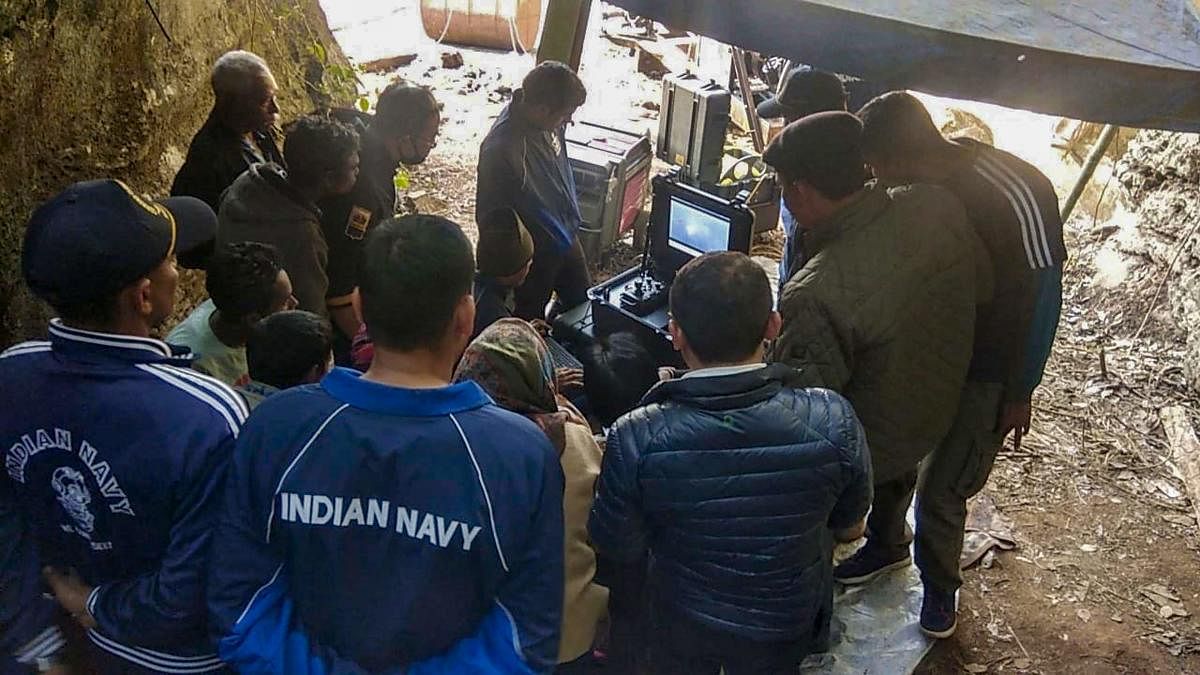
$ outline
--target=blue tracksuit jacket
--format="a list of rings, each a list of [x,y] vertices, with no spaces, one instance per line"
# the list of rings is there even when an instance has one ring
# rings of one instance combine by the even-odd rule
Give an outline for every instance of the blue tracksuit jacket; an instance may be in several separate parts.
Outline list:
[[[4,453],[3,490],[10,492],[29,525],[43,563],[76,569],[86,582],[96,587],[87,604],[99,627],[88,634],[95,647],[123,661],[122,670],[141,668],[160,672],[201,673],[222,668],[207,634],[203,591],[210,534],[215,523],[217,493],[240,426],[247,413],[244,402],[227,386],[188,369],[189,359],[175,357],[170,346],[156,340],[78,330],[53,321],[48,342],[25,342],[0,355],[0,382],[4,382],[0,413],[0,448]]]
[[[366,381],[355,371],[337,369],[319,384],[288,390],[266,400],[255,410],[240,438],[228,479],[227,500],[216,537],[210,574],[209,603],[222,658],[242,673],[406,672],[411,673],[523,673],[551,671],[558,651],[563,571],[562,473],[556,454],[543,433],[527,420],[499,408],[472,382],[431,390],[408,390]]]
[[[65,639],[55,624],[58,608],[57,602],[44,597],[39,564],[28,529],[6,485],[0,483],[0,675],[11,675],[30,672],[40,659],[55,656],[65,647]]]
[[[476,218],[482,223],[493,210],[511,208],[517,212],[533,237],[538,251],[545,245],[560,253],[567,251],[575,241],[582,223],[573,171],[567,153],[565,127],[549,132],[532,128],[516,115],[511,103],[504,108],[481,144],[477,175]],[[523,95],[519,89],[514,95],[514,102]]]

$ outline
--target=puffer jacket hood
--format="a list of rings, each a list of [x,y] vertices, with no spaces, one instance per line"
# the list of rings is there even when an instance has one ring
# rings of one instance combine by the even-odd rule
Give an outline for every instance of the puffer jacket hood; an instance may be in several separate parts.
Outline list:
[[[218,217],[217,246],[224,246],[230,243],[250,241],[270,244],[276,248],[284,269],[288,272],[300,309],[324,315],[327,311],[326,297],[329,286],[327,271],[328,248],[320,223],[320,210],[287,183],[283,167],[275,164],[259,164],[249,168],[224,193]]]
[[[621,418],[610,430],[589,529],[599,553],[620,561],[635,561],[650,553],[650,584],[663,608],[719,630],[762,641],[805,640],[818,644],[827,630],[832,607],[831,530],[852,526],[865,514],[871,499],[870,458],[862,430],[847,400],[828,390],[791,388],[798,373],[784,365],[776,364],[749,371],[712,377],[691,377],[658,384],[647,394],[644,406]]]
[[[221,209],[231,220],[243,220],[254,219],[266,223],[292,223],[316,218],[319,212],[314,205],[307,204],[303,197],[287,184],[285,170],[276,163],[255,164],[247,170],[242,179],[235,181],[223,195]]]

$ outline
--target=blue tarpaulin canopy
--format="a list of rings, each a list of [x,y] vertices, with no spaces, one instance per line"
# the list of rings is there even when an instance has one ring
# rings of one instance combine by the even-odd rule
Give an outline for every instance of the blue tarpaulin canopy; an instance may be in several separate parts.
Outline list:
[[[974,100],[1089,121],[1191,132],[1200,131],[1200,24],[1196,0],[748,0],[610,0],[633,13],[755,51],[862,78],[882,89],[911,89],[937,95]]]

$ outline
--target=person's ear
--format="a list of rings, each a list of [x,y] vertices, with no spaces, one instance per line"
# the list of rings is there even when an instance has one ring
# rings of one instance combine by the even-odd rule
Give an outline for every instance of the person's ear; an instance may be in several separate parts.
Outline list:
[[[794,179],[784,179],[781,175],[781,191],[783,195],[789,195],[794,198],[802,195],[800,188],[801,182]]]
[[[330,170],[323,172],[318,189],[321,194],[331,194],[335,188],[339,187],[338,182],[338,175],[336,171]]]
[[[128,303],[140,317],[149,317],[153,315],[155,310],[152,285],[152,281],[147,277],[143,277],[125,292],[128,298]]]
[[[328,363],[321,363],[323,364],[314,365],[306,374],[303,379],[303,384],[310,384],[320,382],[328,371]]]
[[[397,136],[388,134],[383,137],[383,145],[389,155],[393,160],[397,160],[403,157],[402,142],[401,138]]]
[[[781,331],[782,321],[779,311],[772,311],[767,321],[763,338],[767,342],[775,340],[779,335]]]
[[[671,337],[674,350],[682,354],[687,347],[687,340],[685,334],[672,317],[668,324],[668,330]]]
[[[454,330],[456,335],[469,339],[474,331],[474,327],[476,311],[473,294],[466,294],[460,299],[455,311],[454,320]]]
[[[408,161],[414,161],[420,153],[418,151],[416,137],[412,134],[406,134],[398,138],[397,146],[399,159],[403,162]]]

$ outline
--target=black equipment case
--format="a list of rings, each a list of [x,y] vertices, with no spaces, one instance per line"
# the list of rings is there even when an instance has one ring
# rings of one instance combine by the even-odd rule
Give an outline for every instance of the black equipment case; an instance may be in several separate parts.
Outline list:
[[[588,290],[591,301],[591,335],[598,336],[624,331],[632,332],[662,364],[681,365],[680,356],[674,352],[668,329],[668,303],[670,286],[680,268],[699,254],[673,243],[670,235],[673,204],[680,202],[703,211],[728,225],[728,236],[723,249],[749,253],[752,238],[753,214],[741,198],[725,199],[681,182],[676,174],[653,178],[653,203],[646,250],[643,255],[642,263]]]
[[[689,72],[681,75],[669,75],[663,78],[663,97],[660,111],[657,144],[657,157],[682,169],[684,179],[691,183],[713,184],[720,179],[725,138],[730,119],[731,100],[729,91],[711,80],[703,80]]]

